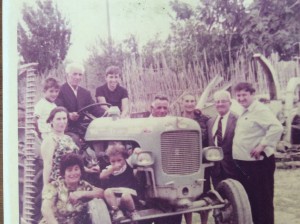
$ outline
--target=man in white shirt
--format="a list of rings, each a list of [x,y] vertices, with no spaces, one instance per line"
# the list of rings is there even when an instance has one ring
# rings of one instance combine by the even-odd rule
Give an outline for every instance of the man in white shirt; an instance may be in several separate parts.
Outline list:
[[[275,149],[283,131],[283,127],[268,107],[255,100],[255,90],[250,83],[243,82],[238,84],[235,88],[235,92],[238,102],[243,106],[244,110],[237,122],[233,144],[233,158],[235,159],[242,174],[239,180],[244,187],[248,195],[251,207],[253,220],[254,224],[274,224],[274,208],[273,204],[274,190],[274,183],[275,161],[274,155]]]

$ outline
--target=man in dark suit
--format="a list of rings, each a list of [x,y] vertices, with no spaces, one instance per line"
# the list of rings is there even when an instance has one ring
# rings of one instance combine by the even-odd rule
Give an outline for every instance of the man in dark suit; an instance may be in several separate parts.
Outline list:
[[[218,146],[222,148],[224,154],[224,158],[221,162],[216,162],[214,166],[211,171],[212,182],[215,188],[218,183],[225,179],[230,178],[236,179],[238,172],[237,168],[233,160],[232,153],[232,147],[235,128],[238,116],[230,111],[231,101],[231,97],[229,92],[225,91],[219,91],[214,94],[214,99],[215,107],[218,113],[218,115],[209,119],[207,124],[208,130],[208,140],[210,146]]]
[[[62,85],[58,96],[56,102],[57,106],[63,106],[68,110],[69,114],[69,118],[68,131],[76,134],[82,137],[84,133],[80,125],[83,122],[84,116],[80,116],[78,113],[79,110],[91,104],[96,103],[92,98],[90,91],[87,90],[79,85],[82,79],[84,72],[84,67],[80,64],[74,63],[70,63],[66,68],[67,82]],[[103,114],[103,110],[99,107],[92,107],[87,111],[97,117],[101,116]]]

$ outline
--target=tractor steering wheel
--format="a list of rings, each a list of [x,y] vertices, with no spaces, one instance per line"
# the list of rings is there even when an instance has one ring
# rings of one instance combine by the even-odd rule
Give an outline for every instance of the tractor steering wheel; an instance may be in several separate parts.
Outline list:
[[[106,106],[111,107],[111,104],[107,103],[95,103],[88,105],[80,109],[77,113],[81,116],[83,115],[89,119],[89,121],[93,120],[93,116],[92,118],[88,112],[88,108],[89,109],[96,106],[101,106],[105,105]],[[105,113],[100,117],[104,117],[106,113]]]

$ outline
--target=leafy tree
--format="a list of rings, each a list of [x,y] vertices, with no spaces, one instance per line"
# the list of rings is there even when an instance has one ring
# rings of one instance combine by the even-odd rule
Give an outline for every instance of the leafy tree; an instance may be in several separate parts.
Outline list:
[[[203,0],[203,6],[200,5],[199,9],[198,20],[205,21],[206,26],[208,31],[212,33],[213,36],[217,35],[218,37],[217,43],[219,42],[223,42],[226,48],[221,50],[228,52],[228,57],[230,58],[232,57],[231,52],[234,48],[238,48],[242,45],[242,40],[240,37],[240,31],[243,25],[243,19],[245,15],[245,9],[243,4],[243,0],[219,0],[211,1]]]
[[[144,45],[142,49],[143,65],[146,68],[150,68],[157,69],[161,68],[161,66],[159,60],[156,59],[158,59],[160,54],[163,53],[164,49],[163,43],[158,37],[158,35],[155,36],[155,37],[151,39]]]
[[[228,67],[234,57],[236,52],[240,49],[243,43],[240,33],[245,12],[242,0],[215,0],[213,1],[201,0],[197,8],[192,11],[190,6],[187,5],[178,1],[173,1],[171,5],[176,14],[176,19],[172,22],[171,27],[173,33],[171,37],[176,55],[182,59],[185,68],[190,66],[193,68],[195,64],[204,63],[204,68],[208,71],[209,64],[215,62],[215,60],[222,61],[225,67]]]
[[[25,3],[22,10],[23,16],[23,21],[18,22],[18,50],[23,59],[23,63],[38,62],[38,71],[40,75],[54,68],[57,68],[60,63],[64,60],[67,54],[70,44],[71,29],[70,29],[68,20],[63,17],[61,13],[51,0],[37,0],[35,6],[33,7]]]
[[[122,43],[117,43],[113,41],[109,42],[101,39],[99,39],[93,44],[89,47],[90,54],[86,63],[86,71],[88,75],[90,81],[88,81],[88,85],[90,89],[94,89],[100,84],[105,82],[105,71],[107,67],[113,65],[123,68],[124,60],[129,59],[138,59],[140,56],[138,42],[135,36],[131,34],[128,38],[122,41]],[[95,84],[95,80],[99,80],[99,84],[97,81]]]
[[[94,44],[89,47],[90,54],[85,64],[87,76],[88,77],[87,84],[88,89],[94,89],[101,84],[105,82],[105,71],[108,66],[112,65],[119,66],[121,69],[123,65],[124,55],[121,44],[117,44],[112,41],[110,43],[99,38]]]
[[[139,47],[138,42],[136,38],[132,33],[127,39],[123,40],[122,49],[123,53],[127,56],[123,56],[125,57],[129,56],[130,57],[135,56],[133,57],[138,58],[139,56]]]
[[[170,2],[171,9],[172,8],[176,13],[176,19],[184,20],[189,19],[190,19],[194,12],[192,8],[189,4],[180,2],[178,0],[174,0],[176,1]]]
[[[249,52],[256,52],[258,51],[263,53],[267,56],[274,52],[278,52],[282,59],[288,60],[289,59],[296,54],[299,54],[300,30],[300,0],[287,0],[283,1],[277,0],[255,0],[249,8],[249,12],[245,20],[244,27],[241,33],[245,42],[249,47]]]

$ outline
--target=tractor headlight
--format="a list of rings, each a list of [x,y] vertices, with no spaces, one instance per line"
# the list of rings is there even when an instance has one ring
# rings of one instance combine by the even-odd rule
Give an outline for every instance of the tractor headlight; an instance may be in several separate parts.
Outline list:
[[[131,161],[132,165],[139,166],[149,166],[153,164],[154,162],[152,155],[150,151],[142,151],[137,154],[133,154],[131,157]]]
[[[224,155],[223,154],[222,148],[214,146],[210,146],[212,147],[205,147],[203,150],[204,157],[207,161],[214,162],[223,160]]]
[[[149,166],[153,164],[154,162],[154,161],[150,152],[142,152],[138,154],[137,159],[137,165],[140,166]]]

